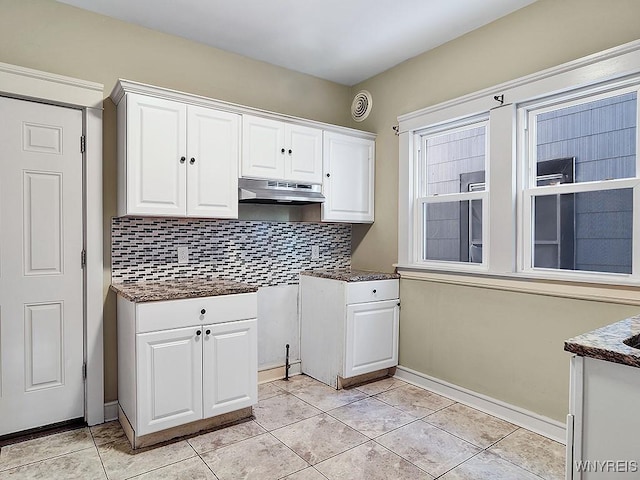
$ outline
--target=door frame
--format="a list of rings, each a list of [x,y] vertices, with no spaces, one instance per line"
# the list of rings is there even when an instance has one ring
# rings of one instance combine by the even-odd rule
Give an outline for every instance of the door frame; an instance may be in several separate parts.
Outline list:
[[[83,133],[86,139],[86,147],[83,157],[83,239],[86,252],[86,265],[84,271],[84,360],[86,364],[85,399],[85,421],[90,425],[104,423],[104,382],[103,309],[104,297],[103,274],[103,212],[102,189],[102,139],[103,85],[73,78],[8,64],[0,62],[0,94],[16,98],[39,101],[52,104],[80,109],[83,113]]]

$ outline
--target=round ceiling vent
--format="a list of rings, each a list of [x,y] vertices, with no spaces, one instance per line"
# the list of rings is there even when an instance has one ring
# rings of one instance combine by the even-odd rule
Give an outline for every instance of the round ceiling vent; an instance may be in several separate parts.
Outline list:
[[[356,122],[360,122],[365,120],[371,112],[372,104],[372,97],[370,93],[366,90],[362,90],[356,94],[353,100],[351,107],[351,111],[352,117]]]

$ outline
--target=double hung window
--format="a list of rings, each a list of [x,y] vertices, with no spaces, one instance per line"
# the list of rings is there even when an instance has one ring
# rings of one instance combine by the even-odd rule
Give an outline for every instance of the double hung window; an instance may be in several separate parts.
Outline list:
[[[486,234],[484,223],[487,217],[485,212],[487,204],[487,180],[486,174],[488,135],[488,118],[481,118],[461,126],[454,124],[424,132],[419,138],[421,155],[418,167],[418,181],[417,190],[421,193],[417,200],[420,232],[420,262],[458,262],[484,264],[486,255],[482,252]]]
[[[608,93],[526,110],[526,135],[528,146],[526,158],[527,172],[523,194],[523,209],[524,269],[556,269],[604,273],[632,274],[633,270],[633,246],[639,239],[634,237],[634,191],[638,196],[637,139],[637,86]]]
[[[640,43],[616,53],[607,52],[600,59],[590,58],[550,70],[400,117],[400,181],[399,268],[484,273],[492,275],[627,284],[640,284],[640,178],[639,141]]]

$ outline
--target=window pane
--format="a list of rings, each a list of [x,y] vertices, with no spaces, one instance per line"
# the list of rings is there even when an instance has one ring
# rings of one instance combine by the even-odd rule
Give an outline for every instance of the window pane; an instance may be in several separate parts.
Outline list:
[[[635,177],[637,104],[635,92],[625,94],[562,108],[545,113],[536,116],[538,177],[538,185],[550,184],[554,181],[541,182],[541,177],[553,172],[549,171],[550,163],[545,166],[539,164],[545,162],[574,159],[573,173],[564,165],[565,178],[554,183],[566,183],[596,181],[608,179],[626,178]]]
[[[483,225],[482,200],[478,200],[435,203],[423,203],[424,247],[422,260],[433,260],[478,263],[482,263],[482,231]]]
[[[426,190],[424,194],[429,195],[475,191],[484,189],[485,175],[486,128],[482,125],[455,131],[427,138],[426,143]]]
[[[536,196],[534,200],[534,237],[533,262],[535,267],[602,272],[631,273],[632,259],[633,189],[619,189],[571,194]]]

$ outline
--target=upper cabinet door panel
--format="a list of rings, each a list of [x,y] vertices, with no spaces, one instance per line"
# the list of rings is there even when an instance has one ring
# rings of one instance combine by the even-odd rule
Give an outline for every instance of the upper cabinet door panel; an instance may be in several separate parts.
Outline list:
[[[187,215],[198,217],[237,218],[238,206],[238,189],[239,137],[240,115],[189,105],[187,112]]]
[[[186,162],[181,162],[181,157],[186,156],[186,106],[180,103],[156,98],[133,94],[127,94],[127,170],[126,174],[127,190],[127,214],[166,215],[186,215],[186,201],[185,176]]]
[[[307,183],[322,184],[322,130],[309,127],[287,124],[285,130],[286,145],[285,166],[285,179],[301,183]]]
[[[323,190],[326,200],[322,207],[322,221],[329,221],[363,223],[374,222],[374,141],[325,131],[324,140],[324,161],[325,177],[323,181]]]
[[[273,179],[284,179],[285,138],[284,124],[281,122],[243,114],[242,167],[242,177]]]

